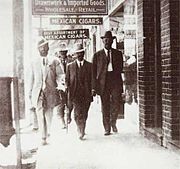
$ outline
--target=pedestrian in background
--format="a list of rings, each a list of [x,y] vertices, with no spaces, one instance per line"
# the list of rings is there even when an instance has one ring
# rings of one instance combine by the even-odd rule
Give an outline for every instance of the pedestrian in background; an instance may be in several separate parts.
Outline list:
[[[67,45],[65,42],[61,42],[63,43],[60,43],[56,51],[56,58],[53,62],[53,66],[54,64],[56,68],[56,81],[58,85],[57,88],[59,93],[60,99],[60,103],[57,107],[57,114],[60,119],[61,119],[62,129],[64,129],[68,126],[67,125],[65,121],[65,111],[66,109],[67,117],[67,123],[70,123],[71,121],[71,113],[73,108],[72,103],[70,103],[67,99],[67,93],[65,83],[65,77],[67,64],[71,62],[72,61],[67,55],[68,50]]]
[[[137,62],[136,55],[134,55],[126,57],[126,59],[124,65],[124,74],[125,80],[124,78],[125,90],[125,100],[128,104],[132,104],[133,100],[134,100],[135,103],[138,103],[137,96]]]
[[[94,54],[93,59],[92,78],[93,76],[92,85],[92,93],[95,97],[96,93],[100,95],[102,106],[103,123],[105,131],[104,135],[110,135],[111,130],[111,126],[113,131],[117,134],[118,130],[116,126],[116,122],[120,108],[121,104],[120,103],[122,98],[121,97],[123,90],[123,83],[122,79],[121,74],[123,70],[123,58],[122,54],[119,50],[112,48],[113,39],[116,37],[112,36],[112,35],[111,31],[106,31],[104,35],[101,38],[104,45],[104,48]]]
[[[75,46],[74,52],[74,56],[76,59],[75,61],[69,64],[68,64],[67,68],[66,77],[66,82],[68,90],[68,99],[73,103],[74,113],[74,118],[76,123],[80,141],[81,140],[83,140],[85,133],[86,121],[88,116],[88,112],[90,105],[92,101],[91,90],[91,82],[92,78],[91,73],[92,64],[84,59],[84,54],[85,52],[82,43],[76,43]]]
[[[29,96],[31,104],[31,109],[35,111],[37,114],[39,126],[42,136],[42,145],[46,145],[47,143],[47,139],[50,135],[51,124],[53,112],[53,108],[58,104],[59,100],[59,98],[56,87],[57,87],[55,69],[50,63],[48,59],[48,55],[49,47],[48,41],[46,39],[42,38],[38,43],[38,53],[36,58],[32,61],[30,75],[29,74],[30,80],[30,85]]]

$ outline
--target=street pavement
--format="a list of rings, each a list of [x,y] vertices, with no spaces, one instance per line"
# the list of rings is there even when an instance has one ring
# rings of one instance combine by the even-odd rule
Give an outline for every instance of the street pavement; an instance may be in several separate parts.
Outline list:
[[[104,131],[102,121],[102,115],[100,109],[100,98],[96,99],[91,105],[87,122],[85,140],[82,141],[78,138],[76,126],[74,120],[72,121],[67,130],[61,129],[60,119],[57,118],[56,111],[54,114],[51,135],[46,146],[42,146],[40,140],[40,133],[31,131],[30,127],[23,128],[21,132],[21,137],[23,157],[23,163],[36,163],[36,169],[180,169],[180,155],[170,150],[164,148],[148,140],[139,134],[138,117],[138,106],[134,103],[131,105],[125,104],[125,119],[120,119],[117,121],[118,133],[116,134],[113,133],[109,136],[104,136]],[[9,163],[6,157],[0,154],[0,163],[5,161]],[[12,159],[16,159],[14,157],[15,153],[11,153]],[[16,162],[11,159],[11,163]]]

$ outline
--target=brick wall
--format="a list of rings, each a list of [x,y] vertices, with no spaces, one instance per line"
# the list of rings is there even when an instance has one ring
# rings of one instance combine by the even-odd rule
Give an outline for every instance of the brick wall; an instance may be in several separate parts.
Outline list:
[[[180,16],[179,12],[180,10],[180,1],[178,0],[162,0],[161,3],[161,44],[162,66],[162,93],[163,115],[163,121],[164,137],[165,141],[168,140],[180,140],[180,79],[180,58],[179,54],[180,50],[180,20],[179,22]]]
[[[137,0],[138,16],[138,72],[139,94],[140,125],[140,132],[144,135],[152,137],[151,133],[157,136],[162,141],[164,146],[168,146],[168,142],[178,145],[180,144],[180,54],[180,8],[180,0]]]
[[[155,33],[154,10],[154,5],[155,1],[149,0],[139,0],[137,1],[138,9],[138,71],[139,93],[139,97],[140,119],[140,128],[149,127],[155,127],[156,120],[157,102],[157,98],[156,94],[157,88],[156,80],[157,76],[156,77],[157,69],[156,71],[155,42]]]

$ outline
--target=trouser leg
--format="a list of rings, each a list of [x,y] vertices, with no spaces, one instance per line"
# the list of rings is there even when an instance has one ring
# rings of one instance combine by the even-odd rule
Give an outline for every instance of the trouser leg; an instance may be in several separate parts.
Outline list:
[[[42,139],[46,139],[46,131],[47,133],[46,125],[45,114],[42,107],[39,107],[37,113],[37,115],[39,123],[39,127],[41,134]]]
[[[118,116],[119,112],[120,114],[121,108],[121,92],[115,88],[114,87],[111,91],[110,107],[111,109],[110,114],[111,118],[110,116],[111,121],[110,122],[112,127],[114,128],[116,127],[116,123]]]
[[[90,104],[89,102],[87,103],[74,103],[74,117],[77,127],[78,132],[81,138],[82,137],[83,137],[85,133],[86,121],[88,116],[88,112]]]
[[[31,122],[32,126],[33,124],[33,129],[38,129],[39,128],[37,114],[37,110],[30,110],[30,116],[31,120],[30,118]]]
[[[66,125],[65,124],[65,118],[64,120],[65,112],[65,105],[64,104],[60,104],[58,107],[58,114],[60,118],[62,125],[63,129]]]
[[[68,111],[67,115],[68,121],[69,124],[71,121],[71,114],[73,110],[73,103],[70,101],[68,101],[67,105]]]
[[[134,98],[135,103],[139,102],[137,100],[137,84],[135,83],[132,85]]]
[[[45,110],[45,119],[46,123],[45,121],[46,127],[45,125],[46,129],[46,137],[50,136],[51,131],[51,127],[53,114],[53,110],[54,109],[50,108],[49,109],[48,108],[46,112]]]
[[[132,94],[132,90],[131,85],[126,85],[125,96],[126,94],[126,101],[128,104],[132,104],[133,99]]]
[[[47,126],[47,116],[46,118],[47,111],[49,111],[48,109],[46,112],[43,106],[43,93],[41,92],[38,100],[37,109],[37,114],[39,125],[39,127],[41,134],[42,139],[45,140],[47,139],[47,131],[48,133],[47,129],[48,131]]]
[[[35,112],[37,111],[33,112],[33,118],[34,116],[33,121],[33,125],[34,123],[33,128],[38,129],[39,128],[38,123],[37,112]]]
[[[110,132],[111,128],[110,130],[110,97],[109,93],[105,93],[105,94],[101,96],[101,101],[102,107],[101,105],[102,109],[103,123],[104,128],[106,132]]]

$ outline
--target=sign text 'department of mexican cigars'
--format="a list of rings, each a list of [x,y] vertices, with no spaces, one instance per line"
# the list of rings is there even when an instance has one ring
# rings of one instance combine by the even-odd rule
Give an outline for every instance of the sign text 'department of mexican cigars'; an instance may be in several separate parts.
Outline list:
[[[47,15],[60,14],[69,15],[67,14],[82,15],[90,15],[94,14],[94,15],[98,14],[105,15],[107,14],[107,0],[32,0],[32,4],[33,10],[32,8],[33,15]]]
[[[58,40],[73,39],[85,39],[89,38],[89,30],[87,29],[74,29],[72,30],[48,30],[41,32],[43,33],[43,37],[47,39],[48,40]]]

